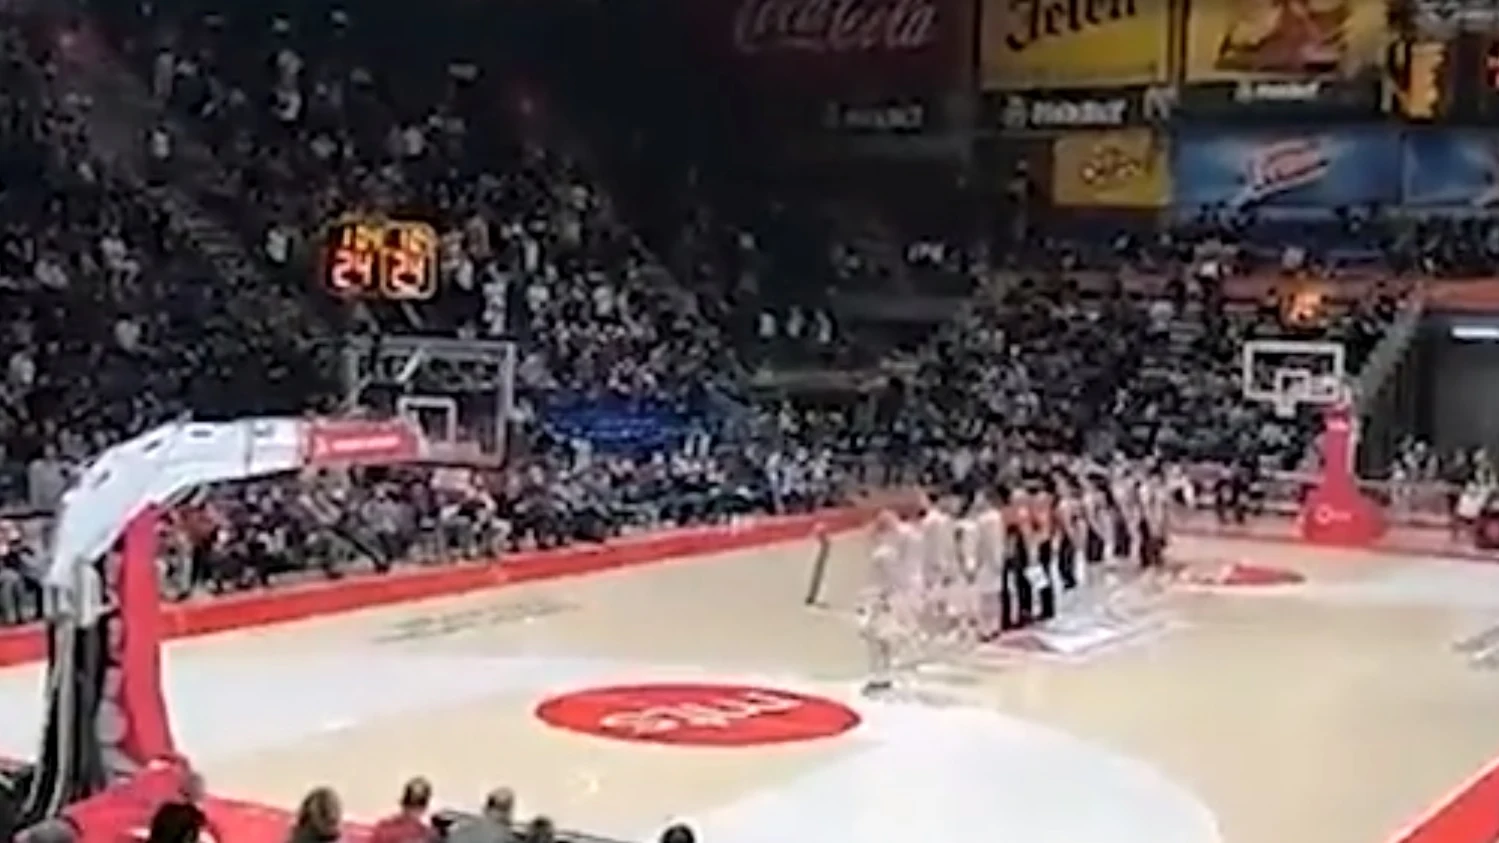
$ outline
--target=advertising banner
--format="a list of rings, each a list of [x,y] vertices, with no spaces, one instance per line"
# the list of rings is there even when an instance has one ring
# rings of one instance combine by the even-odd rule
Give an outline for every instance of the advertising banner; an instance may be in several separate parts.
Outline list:
[[[1351,78],[1377,66],[1386,44],[1387,2],[1376,0],[1189,0],[1187,11],[1185,80],[1190,84],[1198,82],[1230,82],[1322,78]]]
[[[1252,123],[1267,120],[1314,120],[1320,123],[1357,121],[1364,122],[1377,118],[1382,110],[1382,79],[1373,72],[1351,79],[1305,79],[1301,80],[1218,82],[1187,85],[1180,92],[1175,116],[1187,121]]]
[[[1386,0],[1187,0],[1184,81],[1180,115],[1187,119],[1219,120],[1237,117],[1249,120],[1308,117],[1319,119],[1368,119],[1381,111],[1382,57],[1386,48]]]
[[[1060,206],[1120,208],[1160,208],[1166,206],[1171,194],[1170,161],[1165,137],[1147,129],[1134,129],[1120,131],[1071,133],[1058,136],[1052,143],[1051,185],[1053,202]]]
[[[940,123],[938,110],[922,98],[903,98],[870,102],[860,101],[828,101],[822,106],[821,127],[827,131],[843,134],[917,134],[930,130]]]
[[[685,0],[680,6],[701,46],[729,60],[751,84],[771,85],[779,96],[899,95],[943,90],[971,78],[972,4],[963,0]]]
[[[383,421],[354,419],[342,420],[321,419],[307,422],[304,432],[302,463],[309,467],[399,463],[418,459],[422,452],[422,439],[414,426],[404,421]]]
[[[1041,92],[994,92],[983,95],[983,125],[1006,132],[1029,131],[1065,131],[1079,129],[1104,129],[1167,122],[1172,115],[1176,104],[1175,90],[1167,86],[1138,86],[1129,88],[1060,90]]]
[[[1231,135],[1185,132],[1172,139],[1171,172],[1174,205],[1187,210],[1208,206],[1235,208],[1255,207],[1269,211],[1332,211],[1342,206],[1393,203],[1399,200],[1401,155],[1399,135],[1373,130]]]
[[[1170,49],[1170,0],[983,0],[980,16],[980,84],[984,90],[1027,91],[1078,88],[1105,88],[1166,82]]]
[[[1499,207],[1499,132],[1412,132],[1406,137],[1403,147],[1404,204],[1420,209],[1463,211],[1491,211]]]

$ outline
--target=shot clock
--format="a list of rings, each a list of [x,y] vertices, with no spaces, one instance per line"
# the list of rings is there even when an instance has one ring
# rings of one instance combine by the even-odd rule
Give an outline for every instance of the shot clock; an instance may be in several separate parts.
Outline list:
[[[321,264],[322,280],[327,289],[336,296],[353,299],[417,300],[431,298],[437,290],[437,236],[431,225],[422,222],[371,217],[343,217],[331,224],[325,232]]]

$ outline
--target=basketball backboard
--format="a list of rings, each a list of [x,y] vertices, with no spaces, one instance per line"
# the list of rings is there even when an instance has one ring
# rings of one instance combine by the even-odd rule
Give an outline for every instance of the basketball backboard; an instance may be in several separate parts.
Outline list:
[[[428,462],[481,467],[497,465],[505,458],[507,427],[512,414],[516,346],[503,340],[468,340],[434,337],[386,336],[376,339],[360,337],[347,338],[344,351],[344,379],[348,408],[371,418],[404,418],[423,436],[423,459]]]
[[[1290,419],[1302,406],[1325,406],[1349,399],[1344,347],[1339,343],[1320,341],[1277,340],[1252,340],[1244,343],[1242,350],[1242,391],[1246,400],[1270,404],[1279,416]]]

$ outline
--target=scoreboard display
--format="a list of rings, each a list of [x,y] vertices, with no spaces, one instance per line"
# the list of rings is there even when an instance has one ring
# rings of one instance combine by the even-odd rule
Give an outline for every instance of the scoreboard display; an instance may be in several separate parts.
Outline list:
[[[417,300],[430,298],[436,293],[438,278],[438,240],[433,226],[422,222],[371,217],[345,217],[327,227],[322,244],[321,272],[323,285],[335,296],[352,299]]]

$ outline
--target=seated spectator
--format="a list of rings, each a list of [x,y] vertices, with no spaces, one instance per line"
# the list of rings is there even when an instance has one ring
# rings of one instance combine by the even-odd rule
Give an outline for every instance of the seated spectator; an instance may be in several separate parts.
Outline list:
[[[71,822],[65,818],[57,818],[42,822],[26,830],[16,837],[16,843],[78,843],[78,832]]]
[[[431,843],[436,840],[436,833],[427,818],[433,794],[431,785],[426,779],[416,778],[407,782],[403,789],[398,812],[380,821],[374,826],[369,843]]]
[[[445,837],[446,843],[515,843],[514,818],[515,796],[511,788],[498,788],[490,793],[486,798],[480,815],[454,826]]]
[[[26,622],[40,615],[42,601],[42,555],[35,544],[14,520],[0,520],[0,625]]]
[[[522,837],[525,843],[556,843],[556,830],[552,821],[546,817],[536,817],[528,825],[526,831]]]
[[[201,834],[206,827],[206,815],[196,804],[187,800],[172,800],[161,805],[153,815],[148,830],[147,843],[197,843]]]
[[[659,839],[659,843],[695,843],[695,834],[689,826],[678,823],[670,826],[664,830]]]
[[[342,808],[340,799],[331,787],[318,787],[309,792],[300,803],[292,829],[287,843],[336,843],[341,839]]]

